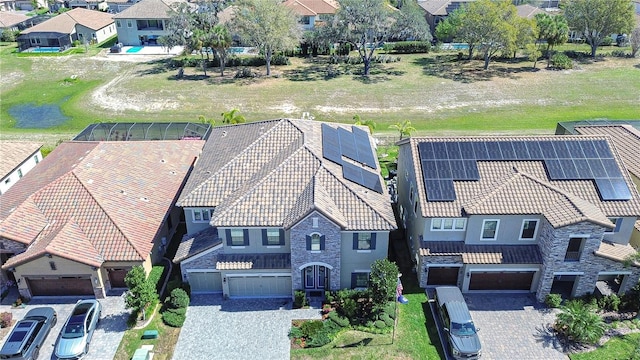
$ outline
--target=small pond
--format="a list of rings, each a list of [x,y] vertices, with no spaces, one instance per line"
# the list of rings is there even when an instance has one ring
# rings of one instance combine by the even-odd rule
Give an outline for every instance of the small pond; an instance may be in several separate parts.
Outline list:
[[[62,114],[59,104],[51,104],[37,105],[32,103],[13,106],[7,111],[16,121],[15,128],[48,128],[60,125],[70,119],[70,118]]]

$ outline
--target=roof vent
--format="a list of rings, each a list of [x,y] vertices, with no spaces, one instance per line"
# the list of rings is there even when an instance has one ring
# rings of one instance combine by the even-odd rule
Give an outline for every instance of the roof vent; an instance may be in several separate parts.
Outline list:
[[[140,197],[140,200],[146,202],[147,202],[150,200],[146,197]]]
[[[176,175],[178,173],[175,171],[170,171],[171,176],[172,175]]]
[[[89,179],[87,182],[88,184],[92,184],[93,183],[93,179]]]
[[[121,194],[126,195],[126,191],[123,189],[121,189],[120,192]]]
[[[166,163],[166,161],[164,158],[159,161],[162,163]]]
[[[210,175],[213,173],[209,170],[208,169],[205,173],[205,174]]]
[[[222,133],[222,137],[226,137],[227,135],[227,131],[223,131]]]

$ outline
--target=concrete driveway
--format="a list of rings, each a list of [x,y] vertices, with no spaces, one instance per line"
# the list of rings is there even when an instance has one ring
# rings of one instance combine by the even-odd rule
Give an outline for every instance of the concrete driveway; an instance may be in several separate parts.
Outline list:
[[[122,295],[115,295],[99,300],[102,305],[102,314],[100,322],[94,333],[90,346],[90,350],[85,359],[98,360],[111,360],[113,359],[126,328],[126,322],[129,315],[129,311],[124,309],[124,299]],[[3,301],[0,307],[0,312],[9,312],[13,314],[13,319],[17,321],[21,319],[31,308],[42,306],[49,306],[55,309],[57,313],[58,319],[57,323],[47,337],[41,349],[39,359],[48,359],[55,360],[54,347],[60,332],[67,318],[70,314],[75,304],[79,298],[75,297],[38,297],[33,299],[23,308],[13,308],[8,301]],[[8,333],[2,340],[3,345]]]
[[[236,360],[251,359],[267,360],[271,359],[280,360],[290,358],[290,343],[288,337],[292,319],[321,319],[319,309],[307,309],[291,310],[291,301],[280,299],[223,300],[222,295],[193,295],[187,313],[187,317],[180,334],[173,356],[173,360],[197,360],[232,359]]]
[[[553,360],[569,359],[562,352],[561,347],[554,335],[548,332],[549,325],[554,322],[557,310],[549,309],[537,302],[532,294],[463,294],[468,306],[476,327],[480,329],[478,333],[482,344],[482,359],[503,360],[517,359],[522,360]],[[433,315],[436,321],[447,360],[451,359],[449,347],[436,311],[434,302],[430,302]],[[427,293],[430,299],[433,299],[433,289],[428,289]]]

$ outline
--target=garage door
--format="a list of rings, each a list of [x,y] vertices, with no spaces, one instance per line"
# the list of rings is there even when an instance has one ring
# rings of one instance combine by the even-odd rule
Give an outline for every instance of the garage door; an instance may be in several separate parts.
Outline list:
[[[469,286],[469,290],[530,290],[535,272],[471,272],[471,276]]]
[[[107,269],[108,274],[109,276],[109,280],[112,288],[127,288],[126,284],[124,280],[126,275],[128,271],[128,269]]]
[[[427,280],[427,285],[457,285],[458,275],[460,267],[428,267]]]
[[[229,293],[230,297],[291,297],[292,292],[291,277],[290,275],[284,275],[280,276],[238,276],[228,277],[229,287]]]
[[[94,295],[93,287],[90,278],[65,277],[66,278],[53,278],[39,279],[27,278],[27,282],[29,286],[32,296],[65,296]]]
[[[222,285],[221,276],[219,272],[188,272],[188,281],[190,285],[192,293],[218,293],[222,292]]]

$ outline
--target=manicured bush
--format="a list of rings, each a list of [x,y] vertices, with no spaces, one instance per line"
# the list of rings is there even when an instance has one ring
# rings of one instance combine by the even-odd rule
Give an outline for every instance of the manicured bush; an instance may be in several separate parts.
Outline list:
[[[320,347],[325,345],[332,341],[327,331],[322,330],[320,331],[319,331],[306,343],[308,347]]]
[[[337,311],[332,311],[334,312],[330,312],[328,316],[330,320],[334,321],[335,323],[341,327],[346,327],[350,325],[350,322],[348,318],[340,316]]]
[[[163,322],[169,326],[174,327],[182,327],[183,324],[186,319],[186,316],[184,315],[179,314],[170,310],[166,311],[162,313],[162,318]]]
[[[383,328],[387,327],[387,326],[384,321],[380,320],[376,320],[374,323],[374,326],[379,329],[383,329]]]
[[[566,55],[562,53],[555,53],[551,59],[551,63],[554,68],[561,69],[571,69],[573,68],[573,64],[571,59]]]
[[[422,53],[428,53],[431,47],[431,43],[428,41],[400,41],[402,42],[387,43],[383,46],[385,50],[401,54]]]
[[[189,307],[190,299],[186,291],[180,288],[175,288],[177,289],[172,290],[168,301],[168,305],[172,308],[184,308]]]
[[[304,337],[300,328],[295,326],[292,326],[288,334],[289,338],[299,338]]]
[[[552,293],[553,294],[548,294],[545,299],[545,303],[548,307],[553,308],[557,308],[561,305],[562,301],[561,295]]]
[[[157,266],[153,266],[151,271],[149,274],[148,279],[156,288],[159,292],[161,286],[162,286],[161,282],[162,276],[164,272],[164,266],[156,265]]]
[[[306,296],[306,292],[301,290],[296,290],[294,293],[294,307],[297,308],[301,308],[305,306],[308,306],[308,300]]]
[[[614,40],[611,37],[607,36],[609,37],[605,37],[600,43],[601,46],[610,46],[613,44]]]
[[[564,335],[568,340],[579,343],[583,343],[594,344],[598,342],[603,335],[606,327],[602,319],[594,310],[592,306],[579,300],[571,300],[565,305],[561,307],[561,312],[556,316],[555,328],[558,333]]]
[[[397,309],[396,302],[394,301],[389,301],[385,306],[383,310],[383,312],[387,314],[393,319],[395,319],[396,315],[396,307]]]
[[[334,302],[335,298],[334,299],[333,292],[331,291],[325,291],[325,301],[330,304]]]
[[[8,312],[4,312],[0,313],[0,328],[5,328],[10,326],[12,322],[12,313]]]
[[[307,339],[311,338],[324,327],[323,322],[319,320],[311,320],[305,322],[301,325],[300,329],[302,333],[303,337],[307,338]]]

